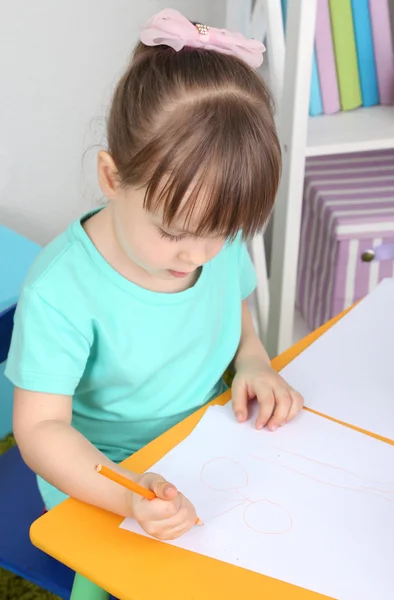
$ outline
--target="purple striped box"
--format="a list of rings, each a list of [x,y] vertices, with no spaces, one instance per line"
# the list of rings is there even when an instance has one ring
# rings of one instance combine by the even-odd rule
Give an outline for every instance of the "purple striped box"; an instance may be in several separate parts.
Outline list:
[[[306,163],[297,288],[297,306],[311,330],[316,328],[369,293],[383,278],[394,277],[394,260],[363,262],[361,256],[365,251],[394,241],[394,150],[308,158]]]

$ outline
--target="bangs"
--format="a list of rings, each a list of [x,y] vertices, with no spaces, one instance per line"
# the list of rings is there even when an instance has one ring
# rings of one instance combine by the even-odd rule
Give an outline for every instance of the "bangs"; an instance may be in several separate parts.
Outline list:
[[[194,100],[186,106],[180,106],[174,115],[171,110],[167,120],[154,137],[134,158],[130,167],[139,180],[147,187],[144,206],[151,212],[161,211],[164,225],[170,226],[179,221],[188,229],[191,225],[194,234],[200,236],[212,234],[232,239],[242,230],[244,238],[252,236],[263,229],[270,215],[279,183],[281,164],[280,149],[273,124],[262,114],[264,107],[255,102],[240,98],[238,94],[227,93]]]

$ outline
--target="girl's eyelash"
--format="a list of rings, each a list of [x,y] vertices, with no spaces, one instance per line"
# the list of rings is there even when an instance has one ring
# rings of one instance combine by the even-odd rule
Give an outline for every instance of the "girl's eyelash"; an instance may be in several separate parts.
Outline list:
[[[168,233],[163,230],[160,229],[160,234],[161,238],[167,239],[172,241],[177,242],[181,241],[184,237],[184,235],[181,235],[175,236]]]

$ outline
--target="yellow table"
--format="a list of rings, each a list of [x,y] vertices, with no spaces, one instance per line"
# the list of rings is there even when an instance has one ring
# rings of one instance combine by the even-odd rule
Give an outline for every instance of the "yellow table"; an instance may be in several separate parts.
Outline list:
[[[317,600],[323,596],[262,575],[168,545],[119,529],[122,518],[70,498],[40,518],[31,527],[32,543],[121,600],[236,600],[240,598],[257,596],[271,600]],[[124,466],[137,472],[144,472],[191,432],[207,409],[203,408],[125,461]],[[339,317],[309,336],[274,360],[272,364],[277,370],[281,370],[335,322]],[[230,400],[230,391],[213,402],[223,404]],[[84,600],[88,600],[88,593],[82,595]]]

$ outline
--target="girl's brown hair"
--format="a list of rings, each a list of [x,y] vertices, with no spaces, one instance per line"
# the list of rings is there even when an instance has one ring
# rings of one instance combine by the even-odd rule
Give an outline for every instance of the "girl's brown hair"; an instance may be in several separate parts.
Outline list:
[[[235,57],[204,49],[184,48],[178,52],[167,46],[148,47],[139,42],[134,51],[132,61],[116,88],[108,121],[108,148],[117,167],[120,183],[125,186],[146,186],[145,207],[148,211],[162,210],[164,222],[169,227],[177,218],[187,225],[197,220],[193,230],[198,235],[217,234],[232,238],[242,229],[244,237],[257,233],[262,229],[272,211],[281,171],[281,154],[273,117],[273,103],[268,89],[258,74],[241,60]]]

